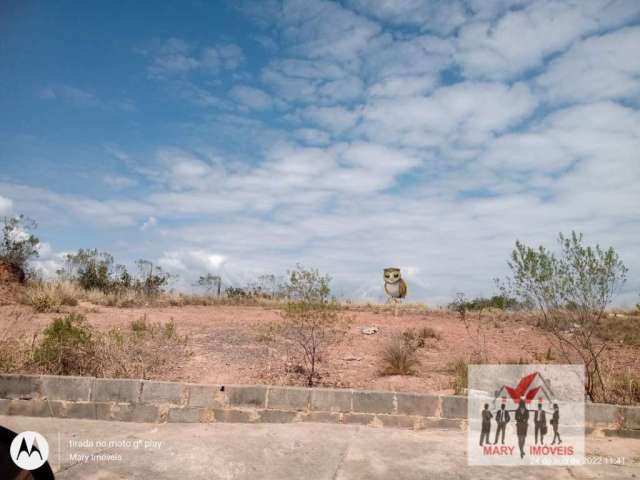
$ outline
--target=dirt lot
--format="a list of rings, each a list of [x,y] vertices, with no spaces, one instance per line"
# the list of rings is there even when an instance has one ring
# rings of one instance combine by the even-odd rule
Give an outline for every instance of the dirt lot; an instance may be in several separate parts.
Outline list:
[[[455,314],[441,310],[428,310],[423,307],[406,307],[396,319],[391,309],[380,306],[348,308],[348,330],[342,341],[332,346],[320,363],[321,384],[328,386],[423,392],[451,392],[452,374],[447,366],[458,358],[468,358],[478,343],[465,329],[464,325]],[[153,308],[112,308],[82,304],[69,310],[84,313],[91,324],[100,329],[114,327],[129,328],[130,322],[145,316],[149,322],[166,322],[173,319],[180,335],[188,335],[191,354],[187,362],[167,372],[162,379],[207,383],[242,383],[303,384],[301,376],[287,371],[295,362],[283,342],[264,339],[269,323],[282,321],[278,308],[237,306],[192,306]],[[544,361],[550,344],[529,316],[521,314],[485,314],[487,350],[490,362]],[[426,326],[433,328],[440,336],[439,340],[431,339],[417,353],[420,363],[414,376],[386,376],[381,374],[381,353],[387,341],[409,328],[421,328]],[[27,333],[39,331],[61,313],[34,314],[29,306],[0,306],[0,332],[19,329]],[[609,368],[629,367],[637,370],[640,349],[616,344],[611,350]],[[376,326],[379,330],[375,335],[365,335],[360,331],[367,326]],[[558,361],[558,354],[551,354]]]

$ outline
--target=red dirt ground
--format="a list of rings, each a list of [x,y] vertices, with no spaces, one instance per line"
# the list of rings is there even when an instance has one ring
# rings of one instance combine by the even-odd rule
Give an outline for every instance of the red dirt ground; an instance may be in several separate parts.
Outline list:
[[[447,366],[458,358],[468,358],[477,343],[467,333],[463,324],[456,315],[446,311],[414,307],[404,308],[396,319],[389,308],[373,306],[348,309],[349,325],[347,333],[340,342],[330,347],[319,365],[322,385],[354,388],[422,392],[451,392],[452,375]],[[82,304],[72,310],[83,312],[92,325],[101,329],[117,326],[127,328],[130,322],[146,315],[149,322],[165,322],[174,319],[179,334],[188,336],[192,354],[187,362],[167,374],[165,379],[204,383],[231,384],[236,383],[303,384],[302,376],[286,371],[291,359],[282,343],[265,341],[263,335],[268,324],[281,320],[278,308],[235,306],[194,306],[120,309]],[[533,363],[544,359],[550,344],[530,317],[522,315],[486,314],[488,328],[486,336],[489,361],[508,363],[522,361]],[[417,353],[420,363],[413,376],[386,376],[381,374],[381,353],[389,340],[409,328],[419,328],[429,326],[439,333],[440,340],[430,339]],[[61,314],[34,314],[28,306],[0,306],[0,332],[21,330],[26,333],[36,333]],[[639,349],[616,344],[610,353],[612,367],[638,368]],[[379,330],[375,335],[363,335],[360,330],[366,326],[376,326]]]

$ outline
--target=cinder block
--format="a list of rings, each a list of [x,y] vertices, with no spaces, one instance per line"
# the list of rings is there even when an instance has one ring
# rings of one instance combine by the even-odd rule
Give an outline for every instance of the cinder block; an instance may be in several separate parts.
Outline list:
[[[196,423],[200,422],[202,417],[205,410],[204,408],[192,407],[188,407],[184,408],[169,408],[167,420],[171,423]]]
[[[95,379],[92,377],[66,376],[48,376],[41,376],[41,392],[43,396],[50,400],[89,401],[91,396],[92,387]]]
[[[25,399],[38,398],[40,395],[41,381],[40,376],[30,375],[23,375],[5,374],[0,376],[0,398],[19,399]]]
[[[389,414],[394,413],[394,393],[380,392],[354,391],[353,394],[353,403],[352,412],[371,413],[378,413]]]
[[[51,416],[59,418],[97,419],[96,410],[96,404],[92,402],[79,402],[65,401],[59,400],[61,401],[49,401],[48,404],[50,410]]]
[[[254,422],[259,419],[258,414],[255,412],[243,410],[225,409],[213,409],[214,417],[215,421],[219,422],[236,423],[249,423]]]
[[[306,388],[282,387],[269,387],[268,394],[267,408],[281,410],[295,410],[300,411],[305,410],[309,407],[310,394],[310,390]]]
[[[616,405],[593,403],[585,403],[585,418],[586,424],[593,426],[610,426],[621,425],[623,420],[621,408]]]
[[[437,416],[439,407],[440,397],[432,395],[406,394],[401,393],[396,393],[397,405],[397,413],[407,415],[417,415],[425,417],[433,417]]]
[[[290,423],[296,421],[298,413],[294,411],[268,410],[263,410],[259,412],[259,422],[266,423]]]
[[[601,430],[605,436],[610,437],[631,438],[636,439],[640,439],[640,430],[634,430],[606,429]]]
[[[142,380],[122,379],[108,379],[96,378],[94,384],[91,400],[95,402],[113,402],[136,403],[139,401],[140,393],[142,384]]]
[[[376,417],[374,414],[360,413],[344,413],[341,419],[341,423],[350,424],[354,424],[367,425],[374,421]]]
[[[463,429],[463,421],[459,419],[433,418],[422,418],[417,426],[418,429],[429,429],[433,428],[436,429],[459,430]]]
[[[352,390],[328,389],[313,389],[311,392],[310,407],[312,411],[335,412],[347,412],[351,411],[351,406],[353,394]]]
[[[8,411],[9,415],[41,417],[51,417],[51,412],[47,401],[39,399],[34,399],[32,400],[11,400]]]
[[[234,385],[226,387],[226,395],[229,406],[252,406],[260,408],[265,408],[267,387],[262,385]]]
[[[380,421],[384,427],[412,429],[416,428],[418,424],[418,417],[413,416],[401,415],[376,415],[376,419]]]
[[[467,418],[467,397],[463,396],[443,396],[441,400],[442,402],[442,409],[441,416],[444,418],[458,418],[462,419]]]
[[[622,407],[623,423],[623,428],[629,430],[640,430],[640,407]]]
[[[224,404],[224,393],[220,391],[220,386],[208,385],[187,385],[188,397],[188,407],[210,407],[221,408]]]
[[[184,403],[183,400],[183,385],[178,383],[150,381],[144,381],[142,388],[141,403],[161,404],[166,403],[179,405]]]
[[[325,423],[341,423],[341,419],[343,414],[339,413],[319,412],[309,412],[300,416],[299,420],[304,422]]]
[[[116,404],[110,406],[109,420],[137,422],[155,423],[161,421],[162,417],[159,407],[155,405],[129,404]],[[97,415],[103,416],[104,412],[104,407],[100,406],[97,410]]]

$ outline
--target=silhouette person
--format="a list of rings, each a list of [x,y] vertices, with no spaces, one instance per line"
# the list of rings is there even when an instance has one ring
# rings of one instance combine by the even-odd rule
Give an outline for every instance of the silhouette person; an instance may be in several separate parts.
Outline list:
[[[540,444],[544,444],[544,436],[547,432],[546,412],[542,408],[542,403],[538,403],[538,410],[535,411],[534,419],[535,433],[535,443],[538,444],[538,435],[540,439]]]
[[[560,435],[558,431],[559,419],[559,408],[557,403],[553,403],[553,413],[552,418],[550,422],[552,426],[554,432],[554,436],[551,445],[554,445],[556,441],[556,437],[558,439],[558,443],[561,444],[562,442]]]
[[[528,428],[529,412],[526,407],[524,399],[521,399],[515,413],[516,427],[516,431],[518,439],[518,443],[520,451],[521,458],[523,458],[525,454],[524,451],[524,447]]]
[[[490,444],[489,436],[491,427],[491,419],[493,415],[489,410],[489,405],[484,403],[484,408],[482,412],[482,423],[480,441],[480,446],[482,446],[484,441],[488,444]]]
[[[497,428],[495,438],[494,445],[498,443],[498,439],[501,432],[501,442],[504,446],[506,425],[510,420],[509,412],[505,408],[505,404],[501,404],[501,409],[497,411],[495,418],[497,423]]]

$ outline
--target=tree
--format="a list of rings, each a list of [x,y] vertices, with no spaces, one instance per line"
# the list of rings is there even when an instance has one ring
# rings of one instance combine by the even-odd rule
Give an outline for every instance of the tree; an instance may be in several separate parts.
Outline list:
[[[65,267],[58,271],[59,274],[68,278],[77,280],[81,287],[86,290],[97,289],[107,293],[115,288],[114,271],[114,259],[112,255],[106,252],[100,252],[96,249],[79,249],[76,254],[67,254],[65,260]]]
[[[600,370],[600,357],[607,347],[606,340],[596,341],[595,334],[604,317],[606,308],[610,303],[613,296],[625,282],[627,269],[613,248],[603,250],[598,244],[594,247],[582,245],[582,234],[572,233],[569,238],[559,234],[560,251],[558,256],[541,246],[535,249],[526,246],[518,241],[508,264],[514,276],[509,281],[510,288],[517,297],[528,303],[533,303],[540,314],[540,327],[549,334],[551,340],[568,363],[576,356],[585,364],[586,378],[585,392],[592,400],[607,400],[607,389]]]
[[[3,221],[2,238],[0,245],[0,260],[10,264],[24,271],[30,259],[34,258],[39,256],[38,249],[39,239],[30,232],[38,227],[36,222],[22,215],[14,217],[4,217]]]
[[[283,287],[289,300],[283,309],[282,314],[285,321],[282,332],[285,338],[297,346],[303,361],[308,386],[313,386],[315,379],[319,376],[317,372],[317,364],[324,350],[328,345],[342,331],[339,327],[341,318],[339,305],[334,302],[329,302],[330,288],[330,276],[321,274],[317,269],[307,269],[298,263],[295,270],[289,272],[289,281]]]
[[[135,262],[138,268],[140,275],[136,283],[137,288],[141,289],[146,295],[150,296],[159,294],[168,283],[171,277],[169,273],[164,271],[160,266],[154,266],[153,262],[144,259],[140,259]]]
[[[207,273],[207,275],[199,277],[197,284],[205,289],[205,291],[209,294],[215,291],[218,297],[221,293],[221,277],[216,275],[212,275],[211,273]]]
[[[285,321],[282,330],[283,336],[295,345],[298,349],[303,361],[307,385],[312,387],[319,376],[317,372],[317,364],[327,346],[344,330],[340,328],[341,317],[339,305],[333,302],[313,303],[302,301],[287,303],[283,310],[282,315]]]
[[[321,275],[317,269],[310,268],[308,269],[300,264],[296,264],[296,269],[288,272],[289,280],[284,286],[284,290],[290,299],[309,303],[327,303],[330,293],[330,286],[331,277],[327,275]]]

